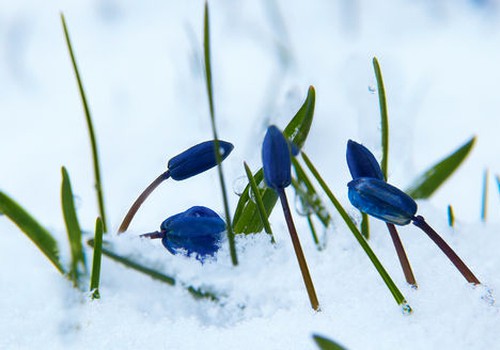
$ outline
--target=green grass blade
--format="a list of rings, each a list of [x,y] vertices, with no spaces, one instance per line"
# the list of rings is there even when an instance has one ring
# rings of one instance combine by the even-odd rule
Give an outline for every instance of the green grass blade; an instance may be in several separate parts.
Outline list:
[[[369,216],[365,213],[361,212],[362,217],[360,226],[362,235],[368,240],[370,237],[369,220]]]
[[[316,190],[306,173],[296,158],[292,156],[292,163],[297,177],[296,181],[292,181],[292,185],[295,191],[302,203],[303,207],[310,208],[326,229],[331,222],[331,217],[321,199],[318,195]]]
[[[311,215],[307,215],[307,219],[308,225],[310,229],[313,240],[316,246],[318,251],[324,250],[323,249],[323,245],[319,240],[316,229],[312,220],[312,216]]]
[[[102,186],[100,166],[98,154],[98,150],[96,138],[92,120],[89,106],[88,105],[86,96],[75,57],[66,23],[64,15],[61,12],[61,19],[65,37],[72,64],[84,110],[88,131],[91,147],[93,163],[94,176],[95,186],[100,216],[102,219],[104,232],[107,232],[105,209]]]
[[[450,227],[454,227],[455,220],[453,208],[451,205],[448,205],[447,209],[448,217],[448,223]]]
[[[244,166],[247,177],[253,194],[254,194],[254,198],[257,205],[258,210],[265,232],[270,235],[272,243],[275,243],[275,241],[270,224],[268,218],[262,199],[261,195],[254,178],[252,173],[247,163],[244,161]]]
[[[223,199],[225,212],[227,233],[231,258],[233,265],[238,265],[238,260],[235,245],[234,230],[233,232],[232,222],[224,176],[221,161],[222,163],[222,157],[221,157],[215,120],[215,114],[213,98],[213,89],[212,78],[210,44],[209,19],[209,15],[208,2],[205,3],[204,22],[204,60],[205,64],[206,86],[209,104],[211,123],[215,145],[215,151],[218,167],[217,165]]]
[[[94,240],[93,248],[94,248],[92,268],[90,280],[90,290],[92,299],[100,299],[100,294],[99,290],[100,280],[101,265],[102,253],[102,245],[103,229],[102,220],[98,217],[96,220]]]
[[[302,152],[303,159],[309,169],[339,213],[354,236],[365,252],[378,272],[398,304],[398,305],[402,306],[404,312],[411,313],[411,308],[407,303],[404,296],[399,290],[369,245],[347,213],[320,175],[310,160],[304,152]]]
[[[24,233],[25,233],[40,250],[52,263],[60,273],[64,274],[65,272],[63,267],[59,259],[59,251],[57,242],[49,232],[36,221],[33,217],[11,198],[2,192],[0,192],[0,210]]]
[[[329,339],[315,334],[314,333],[313,338],[317,346],[322,350],[346,350],[346,348],[335,342],[330,339]]]
[[[314,87],[310,86],[305,101],[282,133],[299,148],[303,146],[306,140],[313,120],[315,104],[315,92]],[[251,186],[247,185],[240,198],[234,216],[233,225],[235,233],[243,233],[247,234],[260,232],[264,229],[260,217],[256,204],[250,199],[249,192]],[[278,197],[274,190],[267,188],[261,192],[262,198],[265,209],[268,216],[270,215],[278,199]],[[263,171],[261,167],[254,175],[257,186],[260,187],[263,183]]]
[[[488,196],[488,185],[489,173],[488,169],[485,169],[483,177],[482,195],[481,208],[481,220],[486,223],[487,216]]]
[[[81,275],[86,272],[86,265],[82,242],[81,239],[81,229],[78,220],[74,203],[74,198],[70,180],[68,173],[64,166],[61,170],[62,172],[61,197],[62,209],[67,232],[71,255],[71,267],[69,273],[69,277],[73,282],[74,286],[78,288]]]
[[[379,99],[380,112],[381,116],[381,136],[382,152],[381,169],[384,176],[387,181],[388,167],[388,160],[389,138],[389,132],[388,113],[385,88],[383,80],[382,74],[379,63],[375,56],[373,59],[373,64],[377,82],[377,87]]]
[[[162,282],[171,286],[176,286],[176,280],[172,277],[164,274],[154,269],[147,267],[140,263],[135,261],[131,257],[126,257],[114,252],[110,249],[106,248],[103,243],[101,251],[103,255],[104,255],[112,260],[138,272],[142,273],[150,277],[155,280]],[[219,297],[213,293],[205,291],[195,288],[191,286],[183,286],[187,291],[196,298],[201,298],[208,299],[214,301],[218,301]],[[92,239],[88,241],[89,246],[95,249],[96,242]]]
[[[448,178],[459,166],[465,159],[470,152],[474,144],[476,138],[472,136],[472,138],[443,160],[433,166],[417,178],[413,183],[406,191],[406,193],[415,199],[422,199],[429,198]]]

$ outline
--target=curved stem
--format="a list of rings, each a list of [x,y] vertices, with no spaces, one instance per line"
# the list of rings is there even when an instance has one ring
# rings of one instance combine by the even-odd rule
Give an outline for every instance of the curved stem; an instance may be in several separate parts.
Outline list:
[[[314,287],[302,249],[300,243],[298,236],[291,214],[287,199],[286,194],[284,189],[279,189],[278,194],[280,199],[287,224],[292,241],[299,265],[312,307],[315,311],[319,311],[319,304]]]
[[[407,282],[409,284],[416,289],[418,287],[410,264],[404,248],[396,228],[394,224],[386,223],[392,239],[394,245],[402,268]]]
[[[132,205],[123,220],[118,230],[118,234],[125,232],[128,228],[133,218],[138,210],[142,204],[147,198],[162,182],[170,177],[170,173],[168,169],[167,171],[163,173],[159,176],[146,188]]]
[[[423,217],[419,215],[413,218],[413,224],[423,230],[434,242],[443,252],[450,260],[460,272],[468,282],[476,285],[481,283],[472,272],[458,256],[453,250],[439,235],[433,228],[428,225]]]
[[[165,233],[164,232],[156,231],[154,232],[142,234],[139,236],[141,237],[153,239],[162,239],[165,237]]]

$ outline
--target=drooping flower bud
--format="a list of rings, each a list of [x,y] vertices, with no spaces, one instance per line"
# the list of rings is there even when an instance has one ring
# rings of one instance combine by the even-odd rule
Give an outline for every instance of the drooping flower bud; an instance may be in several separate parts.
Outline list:
[[[351,203],[361,211],[386,222],[398,225],[408,225],[414,217],[417,210],[417,204],[412,198],[402,191],[386,182],[375,178],[361,177],[354,180],[348,183],[348,196]]]
[[[376,159],[374,155],[364,146],[354,141],[349,140],[347,144],[347,148],[346,157],[349,170],[353,179],[356,179],[362,177],[367,177],[376,178],[380,180],[385,180],[379,164]]]
[[[168,251],[174,254],[195,255],[198,260],[202,261],[208,256],[212,256],[219,250],[219,245],[226,227],[225,221],[219,215],[209,208],[201,206],[195,206],[183,212],[172,216],[166,219],[161,225],[162,243]]]
[[[262,150],[262,157],[264,176],[265,181],[267,185],[277,191],[286,188],[291,182],[291,164],[290,145],[280,130],[275,126],[273,125],[268,127],[263,143]]]
[[[168,163],[168,168],[170,176],[175,180],[183,180],[201,173],[217,165],[217,158],[215,152],[215,140],[200,143],[190,148],[178,155],[170,159]],[[234,147],[231,143],[220,140],[218,141],[220,150],[221,160],[222,161],[230,154]]]

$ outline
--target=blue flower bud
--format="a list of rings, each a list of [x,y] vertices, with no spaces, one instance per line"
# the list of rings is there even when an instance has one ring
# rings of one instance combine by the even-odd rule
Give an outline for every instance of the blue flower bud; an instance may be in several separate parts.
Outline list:
[[[178,155],[170,159],[168,163],[168,169],[171,177],[175,180],[183,180],[203,172],[217,165],[217,161],[215,151],[215,140],[207,141],[196,145],[190,148]],[[219,140],[219,144],[221,157],[221,162],[230,154],[234,147],[231,143]]]
[[[281,132],[276,126],[273,125],[268,127],[263,143],[262,150],[262,157],[264,176],[266,184],[271,188],[277,191],[286,188],[291,182],[291,162],[290,147],[288,142]]]
[[[346,154],[347,162],[352,178],[355,179],[362,177],[367,177],[376,178],[380,180],[385,180],[379,164],[373,154],[364,146],[354,141],[349,140],[347,144],[347,150]]]
[[[205,257],[214,255],[218,251],[226,226],[225,221],[216,213],[211,209],[201,206],[195,206],[183,212],[172,216],[168,218],[161,224],[162,243],[171,254],[182,254],[188,256],[194,254],[198,260],[202,261]]]
[[[417,210],[417,204],[412,198],[402,191],[386,182],[375,178],[361,177],[354,180],[348,183],[348,196],[351,203],[361,211],[386,222],[398,225],[404,225],[409,224],[414,217]]]

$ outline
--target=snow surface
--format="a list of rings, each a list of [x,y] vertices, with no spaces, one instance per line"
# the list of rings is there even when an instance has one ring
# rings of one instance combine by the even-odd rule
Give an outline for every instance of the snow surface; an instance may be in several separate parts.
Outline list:
[[[500,288],[500,203],[496,185],[491,178],[488,223],[479,219],[483,170],[500,174],[499,140],[500,22],[496,1],[279,1],[220,1],[211,1],[212,59],[219,135],[237,146],[224,164],[225,176],[236,191],[241,187],[244,159],[256,170],[260,165],[260,144],[268,122],[284,127],[301,104],[310,84],[317,90],[315,119],[305,149],[340,200],[357,216],[347,200],[345,150],[348,138],[360,141],[380,155],[378,97],[371,59],[377,55],[382,67],[389,106],[391,137],[388,181],[405,189],[418,174],[476,134],[477,142],[465,165],[428,201],[419,201],[419,210],[485,284],[475,288],[469,285],[430,240],[414,226],[399,229],[419,285],[418,291],[406,285],[385,226],[373,219],[371,245],[415,311],[409,316],[404,316],[366,256],[338,216],[322,238],[327,240],[327,250],[316,251],[305,221],[295,213],[296,223],[322,309],[318,314],[311,310],[279,206],[271,217],[278,243],[273,247],[265,235],[237,238],[240,266],[232,268],[226,243],[215,261],[202,265],[193,259],[169,255],[158,241],[139,240],[136,234],[156,230],[163,219],[194,205],[206,205],[223,214],[216,170],[182,182],[170,182],[161,186],[141,209],[126,236],[109,238],[120,250],[133,254],[188,284],[210,288],[227,295],[222,306],[209,301],[196,301],[180,287],[172,288],[103,258],[101,300],[91,302],[87,294],[74,290],[21,232],[5,218],[0,219],[0,349],[153,349],[316,349],[311,337],[316,332],[354,349],[495,349],[500,345],[500,313],[494,301]],[[65,165],[70,173],[82,227],[91,232],[97,213],[90,152],[82,109],[58,14],[64,10],[92,112],[98,139],[109,220],[114,231],[137,193],[164,170],[169,157],[211,136],[201,60],[203,1],[140,1],[95,0],[66,2],[4,1],[0,4],[0,189],[13,197],[54,233],[66,260],[69,254],[60,205],[60,166]],[[453,230],[447,226],[446,207],[452,203],[458,223]],[[234,210],[238,196],[231,195],[231,205]]]

